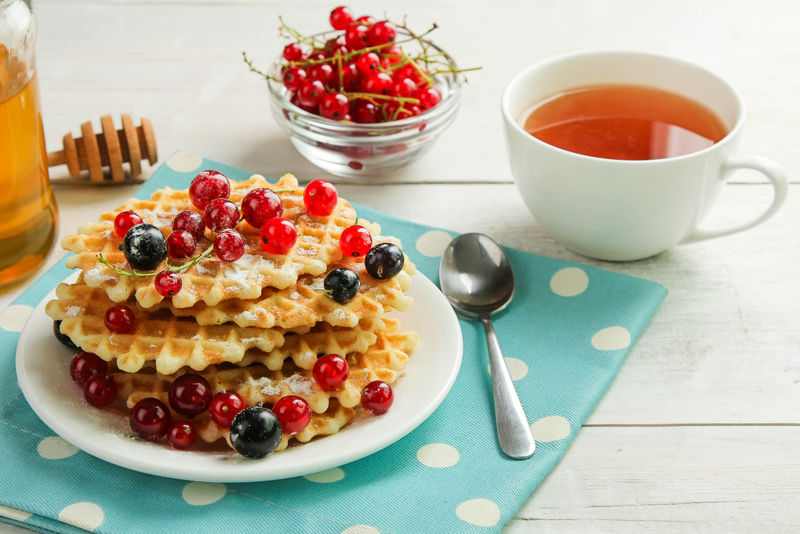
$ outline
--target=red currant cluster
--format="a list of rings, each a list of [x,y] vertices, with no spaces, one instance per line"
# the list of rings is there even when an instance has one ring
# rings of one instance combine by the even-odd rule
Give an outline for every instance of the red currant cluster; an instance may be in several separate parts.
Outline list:
[[[196,175],[189,189],[190,200],[198,211],[186,210],[177,214],[172,223],[172,231],[165,239],[161,230],[152,225],[144,224],[140,216],[132,211],[123,211],[116,216],[114,222],[115,233],[123,239],[123,251],[128,262],[134,269],[155,270],[166,257],[191,260],[177,267],[171,266],[157,273],[145,273],[123,270],[111,265],[99,254],[97,259],[119,274],[141,277],[155,276],[154,287],[161,296],[169,299],[182,289],[182,280],[178,273],[194,265],[214,252],[223,262],[233,262],[241,258],[245,251],[245,240],[235,228],[243,220],[255,228],[259,228],[261,248],[271,254],[287,254],[296,243],[297,233],[293,222],[283,217],[283,204],[276,191],[264,188],[253,189],[242,199],[241,210],[229,199],[231,188],[228,178],[218,171],[206,170]],[[367,272],[376,279],[388,279],[399,273],[405,263],[401,248],[391,243],[381,243],[373,247],[371,233],[361,225],[352,225],[341,232],[339,245],[344,256],[363,257]],[[330,216],[338,201],[338,193],[330,181],[314,180],[305,187],[303,198],[307,213],[313,216]],[[360,287],[359,277],[354,271],[344,268],[330,270],[324,281],[324,289],[336,302],[345,303],[355,297]],[[133,332],[135,326],[135,313],[127,305],[116,305],[106,310],[105,325],[111,332],[122,334]],[[206,237],[206,229],[210,230],[212,244],[201,254],[194,256],[198,243]]]
[[[230,182],[226,176],[216,170],[207,170],[198,174],[191,183],[189,194],[193,206],[200,211],[185,210],[177,214],[172,223],[172,231],[166,238],[157,227],[143,223],[142,217],[132,211],[123,211],[115,217],[114,228],[117,235],[123,239],[123,249],[127,261],[133,269],[154,270],[167,257],[178,260],[192,258],[186,263],[178,267],[169,266],[156,274],[122,270],[111,265],[100,254],[97,259],[119,274],[141,277],[155,276],[154,287],[161,296],[169,299],[182,289],[182,280],[178,273],[196,264],[213,253],[223,262],[233,262],[241,258],[245,251],[245,240],[235,228],[243,220],[260,230],[261,249],[271,254],[287,254],[296,242],[297,234],[294,224],[283,216],[283,204],[276,191],[264,188],[253,189],[242,199],[241,210],[229,199],[231,190]],[[338,201],[338,195],[333,185],[323,180],[316,180],[305,187],[304,202],[307,212],[314,216],[326,216],[332,212]],[[135,325],[135,313],[126,305],[117,305],[107,310],[104,323],[113,333],[131,333]],[[206,228],[211,232],[211,245],[201,254],[194,256],[198,243],[206,237]]]
[[[264,457],[279,445],[281,434],[293,435],[303,430],[312,421],[309,403],[301,397],[293,395],[282,397],[268,411],[259,406],[257,411],[246,412],[246,401],[235,391],[223,391],[213,394],[210,383],[200,375],[184,374],[174,380],[168,390],[168,405],[153,396],[136,402],[129,415],[130,426],[137,436],[148,441],[157,441],[165,437],[174,449],[189,449],[197,439],[197,431],[193,423],[187,420],[172,421],[172,412],[191,418],[208,411],[212,421],[221,428],[230,429],[232,442],[237,451],[248,457]],[[118,390],[113,377],[108,374],[108,364],[94,353],[82,351],[73,357],[70,366],[71,377],[83,390],[86,401],[94,407],[108,406],[117,398]],[[334,391],[344,383],[349,374],[349,366],[344,358],[334,353],[318,358],[313,369],[313,377],[318,386],[325,391]],[[393,392],[389,385],[381,381],[372,381],[363,388],[361,403],[366,412],[379,416],[386,412],[393,402]],[[242,424],[249,426],[262,422],[264,410],[277,419],[278,425],[271,425],[268,432],[255,442],[240,435]]]
[[[282,22],[281,31],[295,41],[284,47],[281,80],[276,80],[257,70],[245,56],[245,61],[253,71],[282,84],[291,93],[290,102],[306,111],[333,120],[360,123],[375,123],[406,119],[430,110],[442,101],[442,92],[434,77],[440,72],[458,72],[440,52],[432,52],[422,35],[417,35],[404,25],[397,25],[388,20],[377,20],[368,14],[355,18],[348,7],[338,6],[331,11],[329,19],[331,27],[339,33],[326,41],[303,35]],[[419,44],[420,51],[410,55],[400,44],[411,43]],[[398,41],[398,26],[406,37]]]

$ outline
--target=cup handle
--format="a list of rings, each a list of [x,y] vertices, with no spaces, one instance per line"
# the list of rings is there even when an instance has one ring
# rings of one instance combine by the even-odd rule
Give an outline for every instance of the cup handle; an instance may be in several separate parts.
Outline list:
[[[721,175],[725,179],[738,169],[750,169],[758,171],[768,178],[774,190],[774,195],[771,203],[765,211],[756,217],[746,222],[726,228],[709,230],[696,228],[685,238],[680,242],[684,244],[715,238],[740,232],[758,225],[764,222],[774,215],[782,205],[786,199],[788,191],[788,180],[785,170],[775,162],[767,158],[758,156],[733,156],[722,166]]]

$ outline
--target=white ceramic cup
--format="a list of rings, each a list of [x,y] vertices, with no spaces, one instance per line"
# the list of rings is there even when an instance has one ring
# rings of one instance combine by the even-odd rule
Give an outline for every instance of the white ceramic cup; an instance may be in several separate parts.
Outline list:
[[[570,249],[593,258],[616,261],[636,260],[652,256],[681,243],[689,243],[739,232],[760,224],[775,214],[785,200],[788,188],[785,170],[768,158],[735,155],[745,115],[743,101],[738,93],[728,82],[702,67],[676,58],[648,53],[621,51],[590,51],[559,56],[534,65],[521,72],[507,86],[502,97],[502,112],[511,167],[517,186],[530,211],[544,229]],[[528,134],[521,126],[524,112],[536,103],[567,89],[595,84],[634,84],[651,86],[683,95],[700,102],[716,113],[728,130],[728,134],[712,146],[690,154],[662,159],[637,161],[605,159],[578,154],[552,146]],[[728,228],[704,229],[699,226],[733,171],[740,168],[754,169],[768,178],[775,190],[771,206],[758,216]]]

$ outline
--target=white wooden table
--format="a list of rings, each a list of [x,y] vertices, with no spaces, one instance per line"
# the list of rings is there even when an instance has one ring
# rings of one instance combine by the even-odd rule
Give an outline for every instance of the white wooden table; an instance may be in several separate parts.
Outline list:
[[[750,108],[741,151],[769,156],[783,163],[792,178],[800,175],[800,43],[796,30],[800,4],[792,1],[680,0],[659,3],[621,0],[467,2],[463,0],[411,1],[400,3],[353,2],[354,10],[399,18],[406,12],[414,27],[439,22],[436,39],[463,64],[485,66],[470,76],[459,118],[428,155],[397,174],[367,181],[340,181],[342,196],[404,217],[461,231],[483,231],[509,246],[662,282],[671,292],[609,390],[562,461],[506,528],[506,532],[800,532],[800,238],[800,188],[794,180],[787,205],[773,220],[749,232],[701,244],[682,247],[645,261],[622,264],[597,262],[574,255],[545,234],[524,207],[513,184],[502,140],[499,100],[503,85],[522,67],[555,54],[589,48],[626,48],[674,54],[704,64],[728,78],[740,89]],[[282,47],[276,33],[278,13],[307,33],[324,28],[331,3],[322,1],[196,2],[40,0],[38,60],[49,148],[60,148],[60,137],[91,117],[128,112],[153,119],[162,160],[180,148],[268,175],[289,171],[305,179],[328,177],[297,154],[269,115],[264,81],[247,71],[238,54],[244,49],[265,66]],[[133,187],[95,189],[61,186],[55,189],[61,212],[61,236],[94,213],[113,208],[132,193]],[[769,201],[771,189],[756,176],[741,174],[725,191],[711,219],[721,224],[757,210]],[[0,291],[1,308],[25,288],[25,283]]]

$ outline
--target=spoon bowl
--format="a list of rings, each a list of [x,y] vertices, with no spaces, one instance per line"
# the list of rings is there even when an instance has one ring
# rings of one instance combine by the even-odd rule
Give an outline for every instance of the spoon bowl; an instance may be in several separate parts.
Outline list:
[[[446,249],[440,264],[440,281],[441,289],[452,306],[463,314],[473,317],[496,313],[508,306],[513,296],[515,284],[513,270],[507,255],[497,243],[484,234],[470,233],[455,238]]]
[[[527,459],[535,453],[535,442],[503,357],[490,316],[509,306],[513,296],[515,284],[513,270],[509,259],[502,247],[486,235],[477,233],[468,233],[455,238],[447,247],[442,257],[439,268],[440,285],[443,293],[455,310],[468,317],[480,319],[483,324],[487,340],[493,389],[495,416],[500,447],[507,456],[516,459]]]

